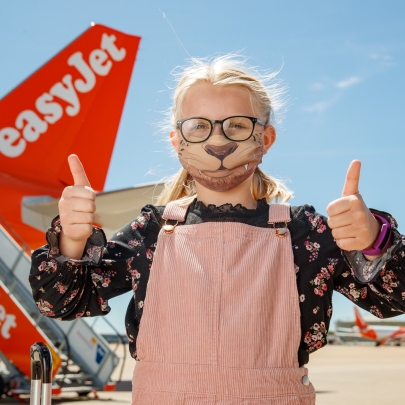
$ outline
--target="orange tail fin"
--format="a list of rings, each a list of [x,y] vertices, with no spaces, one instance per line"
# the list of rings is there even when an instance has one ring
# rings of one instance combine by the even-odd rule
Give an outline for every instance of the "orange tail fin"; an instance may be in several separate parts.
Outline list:
[[[368,328],[368,324],[365,322],[360,313],[360,312],[357,307],[354,307],[355,316],[356,324],[359,328],[361,330],[365,330]]]
[[[10,176],[59,188],[72,182],[66,158],[71,152],[79,155],[93,188],[97,190],[103,190],[121,115],[140,39],[139,37],[125,34],[102,25],[94,25],[75,40],[12,91],[0,100],[0,171]]]
[[[370,326],[365,322],[360,313],[360,312],[357,307],[354,307],[356,323],[357,327],[360,329],[360,333],[362,337],[372,340],[376,340],[377,339],[377,335],[374,329],[370,328]]]

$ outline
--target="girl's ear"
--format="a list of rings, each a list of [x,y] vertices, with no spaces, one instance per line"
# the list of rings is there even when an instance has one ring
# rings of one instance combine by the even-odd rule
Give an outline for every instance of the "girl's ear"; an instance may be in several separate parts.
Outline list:
[[[177,150],[179,145],[179,137],[176,131],[171,131],[170,134],[170,141],[175,149]]]
[[[276,132],[275,128],[271,125],[267,125],[264,129],[262,140],[263,140],[263,149],[264,153],[262,154],[266,154],[275,141],[276,139]]]

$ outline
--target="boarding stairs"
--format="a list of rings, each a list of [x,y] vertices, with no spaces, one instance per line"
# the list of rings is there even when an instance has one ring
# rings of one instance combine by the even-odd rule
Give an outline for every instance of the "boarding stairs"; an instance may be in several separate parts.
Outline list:
[[[54,358],[54,364],[59,369],[54,377],[55,383],[64,391],[73,391],[82,395],[96,390],[111,389],[110,378],[120,359],[102,336],[95,331],[84,319],[80,318],[73,321],[58,321],[41,315],[32,297],[28,278],[31,252],[27,245],[22,242],[5,221],[0,218],[0,359],[29,378],[29,351],[22,353],[19,346],[18,339],[24,337],[28,345],[33,344],[37,338],[35,334],[39,333],[50,347]],[[6,302],[10,306],[15,309],[7,308]],[[15,314],[20,313],[19,318]]]

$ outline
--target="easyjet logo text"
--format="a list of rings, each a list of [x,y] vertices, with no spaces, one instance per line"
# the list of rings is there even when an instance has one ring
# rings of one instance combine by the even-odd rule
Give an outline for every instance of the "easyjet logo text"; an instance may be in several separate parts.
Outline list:
[[[7,314],[5,309],[1,304],[0,306],[0,334],[4,339],[8,339],[11,337],[10,333],[10,329],[16,327],[17,325],[15,321],[16,320],[16,316],[12,314]]]
[[[48,126],[60,120],[64,113],[72,117],[80,113],[80,103],[79,94],[90,92],[96,85],[97,76],[106,76],[110,71],[114,62],[123,60],[127,54],[125,48],[118,49],[115,43],[116,36],[103,33],[101,39],[100,49],[95,49],[89,54],[88,62],[84,60],[82,52],[75,52],[67,59],[67,64],[73,67],[80,73],[81,77],[74,80],[71,74],[67,74],[58,82],[53,85],[49,90],[38,97],[35,102],[35,110],[25,110],[19,113],[15,121],[15,127],[5,127],[0,130],[0,152],[6,156],[12,158],[20,156],[26,148],[28,142],[34,142],[48,130]],[[65,101],[66,107],[62,107],[58,100]]]

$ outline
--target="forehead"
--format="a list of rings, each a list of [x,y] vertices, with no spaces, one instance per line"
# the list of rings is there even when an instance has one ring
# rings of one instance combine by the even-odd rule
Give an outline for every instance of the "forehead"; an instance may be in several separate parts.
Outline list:
[[[256,99],[246,87],[235,85],[219,86],[215,86],[210,83],[197,83],[188,88],[183,97],[179,107],[179,119],[190,117],[202,117],[212,119],[223,119],[233,115],[257,116],[259,110]]]

